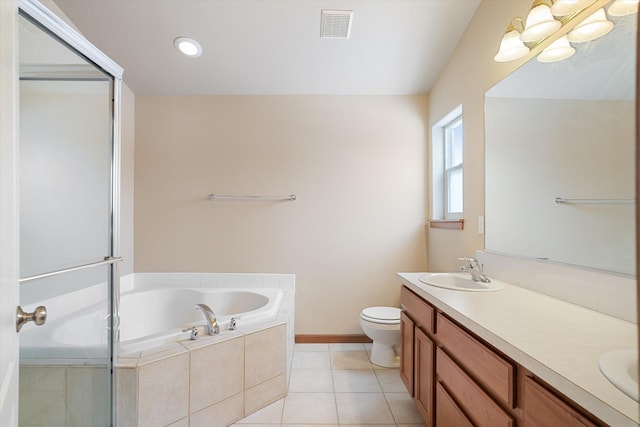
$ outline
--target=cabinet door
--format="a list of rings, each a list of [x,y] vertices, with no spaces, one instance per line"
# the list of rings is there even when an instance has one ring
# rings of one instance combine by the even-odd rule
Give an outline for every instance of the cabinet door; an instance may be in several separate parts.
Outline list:
[[[433,421],[434,413],[433,409],[434,405],[434,345],[430,338],[423,332],[419,328],[415,328],[415,342],[414,379],[415,399],[418,410],[422,416],[427,426],[433,426]]]
[[[400,324],[401,338],[400,376],[410,395],[414,397],[414,324],[404,311],[401,314]]]
[[[525,427],[596,427],[596,425],[570,406],[558,398],[533,379],[527,376],[525,379],[524,394],[525,392],[524,415],[524,423]]]

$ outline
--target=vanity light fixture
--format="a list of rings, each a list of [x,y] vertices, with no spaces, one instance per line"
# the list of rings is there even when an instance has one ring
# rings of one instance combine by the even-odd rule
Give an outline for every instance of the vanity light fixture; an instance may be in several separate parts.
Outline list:
[[[612,16],[624,16],[639,12],[638,11],[638,0],[615,0],[608,9],[608,13]]]
[[[621,16],[637,13],[640,0],[534,0],[526,20],[526,24],[520,35],[522,46],[518,45],[514,39],[518,32],[516,22],[522,24],[522,18],[514,18],[508,27],[501,41],[500,48],[494,59],[497,62],[505,62],[520,58],[558,32],[563,33],[562,28],[571,23],[570,31],[546,47],[539,55],[538,60],[542,62],[553,62],[568,58],[575,53],[575,49],[571,46],[570,42],[584,42],[594,40],[605,35],[613,29],[614,23],[608,19],[604,7],[611,2],[607,10],[610,16]],[[591,15],[585,18],[586,10],[592,11]]]
[[[567,16],[578,12],[589,5],[593,0],[556,0],[551,7],[551,12],[554,16],[558,17]]]
[[[568,37],[569,41],[574,42],[584,42],[594,40],[605,35],[613,28],[614,24],[607,19],[604,9],[603,7],[594,13],[569,32]]]
[[[505,33],[502,39],[498,53],[494,57],[495,61],[500,62],[507,62],[525,56],[530,50],[523,42],[520,37],[523,26],[523,20],[518,17],[513,19],[505,31]],[[519,24],[520,29],[515,25]]]
[[[174,45],[177,50],[183,54],[190,57],[196,57],[200,56],[202,52],[202,48],[199,43],[195,40],[190,38],[184,37],[179,37],[174,40]]]
[[[568,39],[566,35],[564,35],[552,43],[547,47],[537,56],[537,61],[547,63],[560,61],[566,59],[570,57],[575,53],[575,49],[571,46]]]
[[[523,42],[534,42],[550,35],[560,28],[561,23],[555,19],[551,12],[551,0],[534,0],[534,1],[526,19],[526,25],[520,36]]]

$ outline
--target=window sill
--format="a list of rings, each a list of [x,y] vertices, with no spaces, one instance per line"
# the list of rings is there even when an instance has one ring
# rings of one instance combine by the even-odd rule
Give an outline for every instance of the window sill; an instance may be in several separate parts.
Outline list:
[[[464,219],[458,219],[456,220],[429,220],[429,224],[430,228],[444,229],[459,230],[463,230],[464,226]]]

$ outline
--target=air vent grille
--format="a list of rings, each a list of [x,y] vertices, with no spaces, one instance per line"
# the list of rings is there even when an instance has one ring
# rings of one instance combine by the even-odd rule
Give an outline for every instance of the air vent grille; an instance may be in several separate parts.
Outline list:
[[[350,37],[351,27],[353,15],[353,11],[349,10],[322,10],[321,25],[321,38],[330,38],[347,39]]]

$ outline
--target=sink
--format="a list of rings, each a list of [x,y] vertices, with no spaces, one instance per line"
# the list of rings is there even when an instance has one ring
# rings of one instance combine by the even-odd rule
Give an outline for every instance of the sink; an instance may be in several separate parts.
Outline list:
[[[496,291],[502,289],[503,287],[502,283],[493,280],[489,283],[475,282],[468,273],[426,273],[418,278],[421,282],[432,286],[454,290],[465,291]]]
[[[602,355],[599,360],[599,367],[604,376],[616,387],[628,396],[639,402],[638,367],[638,350],[631,349],[625,350],[617,350],[608,352]]]

